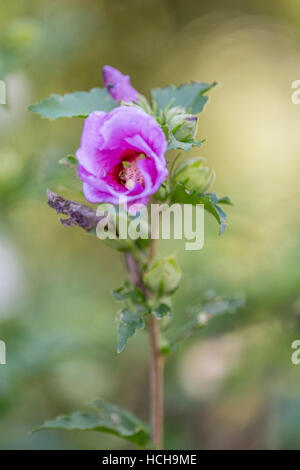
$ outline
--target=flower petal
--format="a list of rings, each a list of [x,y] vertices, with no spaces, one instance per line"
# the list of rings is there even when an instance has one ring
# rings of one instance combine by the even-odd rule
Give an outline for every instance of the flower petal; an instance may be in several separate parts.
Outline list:
[[[130,81],[130,76],[124,75],[118,70],[110,66],[107,65],[103,67],[103,78],[105,86],[107,90],[110,94],[114,100],[118,102],[119,100],[130,103],[132,101],[138,101],[138,92],[131,86]]]
[[[140,200],[148,200],[149,196],[158,190],[168,174],[164,154],[167,148],[167,143],[164,133],[153,117],[138,108],[124,106],[116,108],[109,113],[93,112],[86,120],[82,136],[80,148],[76,154],[79,161],[78,174],[83,182],[84,194],[87,200],[93,203],[107,202],[118,204],[120,197],[125,198],[129,205]],[[136,161],[142,177],[141,181],[135,181],[134,187],[126,186],[120,175],[124,168],[124,160],[132,164]],[[140,154],[145,154],[145,158],[139,158]]]

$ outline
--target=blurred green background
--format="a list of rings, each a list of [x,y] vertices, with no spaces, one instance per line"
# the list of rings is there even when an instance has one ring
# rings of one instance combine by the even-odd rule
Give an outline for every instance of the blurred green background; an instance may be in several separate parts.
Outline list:
[[[79,229],[62,228],[54,211],[47,207],[45,193],[47,186],[67,197],[76,197],[69,171],[58,165],[58,160],[78,149],[83,120],[45,121],[27,111],[28,105],[53,92],[62,93],[102,86],[101,67],[108,63],[131,75],[133,85],[144,94],[150,87],[195,80],[221,83],[210,94],[210,101],[199,120],[199,137],[207,139],[205,145],[190,154],[205,156],[218,173],[213,191],[231,197],[236,205],[228,210],[229,225],[223,237],[218,237],[215,221],[206,215],[205,244],[200,252],[184,251],[184,242],[161,243],[161,252],[177,251],[184,274],[183,282],[174,299],[176,321],[184,323],[186,308],[200,302],[204,292],[211,288],[221,294],[244,293],[247,299],[246,307],[237,314],[217,318],[183,345],[169,360],[166,370],[166,447],[182,449],[300,449],[300,368],[291,363],[291,341],[300,338],[300,257],[299,234],[300,107],[291,103],[291,82],[300,78],[300,5],[298,0],[183,0],[22,0],[0,1],[0,78],[7,83],[8,104],[0,107],[0,336],[7,346],[7,365],[0,365],[0,449],[127,449],[131,445],[115,437],[97,433],[47,431],[30,435],[29,431],[46,419],[81,408],[90,399],[99,396],[130,409],[147,421],[148,383],[148,339],[144,332],[131,339],[123,355],[116,354],[116,314],[118,306],[108,292],[120,286],[126,275],[121,255]]]

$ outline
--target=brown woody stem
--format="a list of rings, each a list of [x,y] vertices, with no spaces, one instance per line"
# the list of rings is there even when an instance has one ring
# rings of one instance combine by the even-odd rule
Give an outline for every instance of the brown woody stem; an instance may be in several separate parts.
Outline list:
[[[151,417],[152,439],[156,449],[159,450],[163,448],[163,380],[164,358],[160,351],[160,333],[158,320],[152,315],[150,315],[149,320],[150,359],[150,409]],[[136,286],[140,288],[145,295],[149,298],[149,294],[142,280],[141,267],[130,252],[125,252],[125,260],[126,266],[132,281]],[[150,263],[156,254],[157,248],[157,239],[151,239],[149,262]]]
[[[150,346],[150,388],[151,410],[151,415],[152,437],[156,450],[163,449],[163,417],[164,413],[163,408],[163,379],[164,359],[159,348],[159,326],[157,318],[151,315],[149,322]]]

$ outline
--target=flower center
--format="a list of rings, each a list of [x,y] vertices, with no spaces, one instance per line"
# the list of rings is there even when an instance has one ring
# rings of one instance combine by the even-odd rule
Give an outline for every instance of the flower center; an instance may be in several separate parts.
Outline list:
[[[127,190],[132,190],[136,183],[138,183],[142,185],[144,185],[144,179],[141,172],[137,166],[139,159],[138,157],[136,160],[132,162],[124,161],[122,163],[123,167],[119,174],[119,178],[120,178],[122,185],[123,183]]]

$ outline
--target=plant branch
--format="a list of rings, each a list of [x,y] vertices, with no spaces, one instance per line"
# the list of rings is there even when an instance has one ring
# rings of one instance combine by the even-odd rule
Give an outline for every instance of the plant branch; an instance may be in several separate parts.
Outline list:
[[[48,189],[47,192],[48,204],[51,208],[55,209],[58,214],[62,214],[67,216],[69,218],[61,218],[60,221],[62,225],[67,226],[78,226],[82,228],[87,231],[95,230],[98,223],[101,220],[102,216],[97,216],[95,211],[91,208],[87,206],[74,201],[65,199],[58,195]]]
[[[149,321],[150,356],[150,388],[151,410],[151,415],[152,437],[156,449],[159,450],[163,448],[163,417],[164,413],[163,408],[163,380],[164,358],[160,351],[160,332],[158,319],[151,315]],[[150,243],[150,251],[148,263],[149,265],[157,255],[158,244],[158,240],[154,238],[151,238]],[[151,222],[155,224],[154,233],[158,232],[157,231],[158,218],[156,217]]]
[[[160,338],[159,324],[158,320],[153,315],[149,315],[149,322],[150,358],[150,395],[152,438],[156,449],[158,450],[163,448],[163,380],[164,358],[160,351],[159,336]],[[131,252],[125,252],[125,263],[133,284],[140,288],[146,297],[149,297],[150,295],[146,288],[142,279],[142,273],[140,265]],[[150,239],[150,254],[148,262],[149,264],[156,255],[157,249],[157,239]]]
[[[139,263],[131,252],[126,252],[124,253],[125,263],[126,267],[131,279],[132,283],[141,290],[146,297],[148,297],[148,293],[142,279],[142,272],[141,267]]]
[[[151,315],[149,319],[150,352],[150,386],[151,408],[151,417],[152,437],[156,450],[159,450],[163,448],[163,417],[164,413],[163,408],[163,382],[164,358],[160,351],[159,338],[160,335],[158,319]]]
[[[162,449],[163,445],[163,368],[164,358],[160,351],[159,337],[160,335],[158,319],[150,314],[149,323],[150,353],[150,389],[151,411],[152,438],[156,449]],[[101,219],[94,210],[87,206],[64,198],[47,189],[48,205],[55,210],[59,214],[67,215],[67,218],[61,218],[60,221],[64,226],[78,226],[87,231],[95,230],[98,223]],[[142,291],[146,297],[150,296],[143,281],[141,264],[139,262],[131,252],[125,252],[124,256],[127,270],[134,285]],[[148,264],[150,264],[157,255],[157,239],[153,238],[150,241],[150,246]],[[156,218],[153,219],[152,224],[157,224]],[[156,225],[154,225],[154,232],[156,233]]]

